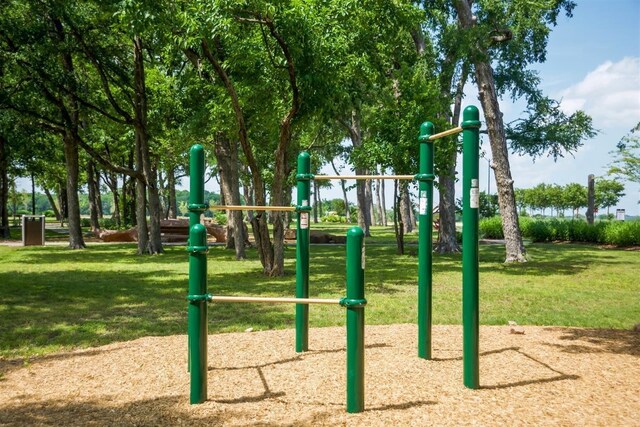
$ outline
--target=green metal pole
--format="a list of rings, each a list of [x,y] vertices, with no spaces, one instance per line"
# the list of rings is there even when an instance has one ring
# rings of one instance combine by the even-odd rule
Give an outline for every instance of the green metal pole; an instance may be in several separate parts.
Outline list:
[[[299,154],[297,162],[297,208],[296,253],[296,298],[309,298],[309,223],[310,195],[310,157],[309,153],[304,151]],[[303,352],[308,350],[309,306],[305,304],[296,304],[296,352]]]
[[[207,235],[206,228],[201,224],[195,224],[190,229],[190,244],[187,248],[190,254],[189,261],[189,279],[188,334],[190,361],[190,404],[196,404],[204,402],[207,398],[207,303],[206,299],[207,287]]]
[[[193,226],[200,223],[200,215],[209,207],[204,202],[204,178],[205,166],[204,149],[201,145],[197,144],[191,147],[190,152],[190,187],[188,208],[189,212],[189,225],[191,230]],[[192,341],[192,334],[188,334],[188,369],[191,373],[192,363],[192,347],[197,347],[200,343]],[[198,322],[200,325],[204,324],[205,330],[205,341],[206,339],[206,306],[203,316],[201,312]],[[191,265],[190,267],[190,280],[189,293],[193,294],[191,287]],[[192,243],[190,238],[189,244],[198,246],[198,243]],[[205,231],[205,247],[206,245],[206,229]],[[197,362],[194,366],[200,366]],[[195,357],[200,357],[197,353]],[[190,319],[189,324],[193,323]],[[206,348],[206,340],[205,342],[205,350]]]
[[[191,146],[190,153],[190,186],[188,210],[189,210],[189,226],[191,227],[196,224],[200,223],[200,216],[209,206],[204,204],[204,175],[205,169],[204,148],[199,144]]]
[[[364,234],[361,228],[353,227],[347,233],[347,254],[346,258],[347,282],[345,305],[347,310],[347,412],[352,413],[362,412],[364,408],[364,303],[364,267],[365,259],[363,243]]]
[[[419,183],[419,243],[418,254],[419,258],[418,271],[418,357],[425,359],[432,359],[432,338],[431,334],[432,328],[432,238],[433,204],[434,152],[433,142],[429,140],[435,129],[432,122],[424,122],[420,128],[419,140],[420,144]]]
[[[478,259],[478,219],[479,197],[479,110],[474,106],[468,106],[463,113],[463,121],[461,126],[463,130],[463,247],[462,251],[463,277],[463,294],[462,298],[463,324],[463,378],[465,386],[472,389],[479,389],[479,282]]]

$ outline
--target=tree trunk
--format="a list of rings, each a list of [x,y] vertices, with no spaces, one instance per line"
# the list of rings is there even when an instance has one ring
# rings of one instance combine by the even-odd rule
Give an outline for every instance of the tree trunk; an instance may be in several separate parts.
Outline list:
[[[394,180],[394,202],[393,206],[394,214],[394,228],[396,240],[396,252],[399,256],[404,254],[404,227],[402,221],[399,192],[398,189],[398,180]]]
[[[589,225],[594,225],[595,209],[595,185],[594,174],[588,175],[587,198],[587,203],[586,220]]]
[[[502,114],[499,106],[495,88],[492,68],[488,63],[476,62],[476,78],[478,86],[480,100],[484,111],[491,146],[492,158],[498,191],[498,199],[502,219],[503,233],[505,238],[506,254],[505,262],[526,262],[526,253],[518,221],[518,215],[515,200],[515,195],[510,168]]]
[[[402,181],[399,185],[400,199],[399,209],[401,213],[401,215],[403,226],[403,230],[404,234],[413,232],[414,228],[411,219],[411,212],[412,208],[409,193],[408,184],[406,181]]]
[[[98,186],[96,182],[96,175],[95,164],[93,160],[89,160],[87,163],[87,180],[88,196],[90,216],[90,226],[92,231],[96,236],[99,232],[100,227],[98,221],[98,203],[97,199],[96,190]]]
[[[366,182],[363,180],[358,180],[356,189],[358,205],[358,225],[363,230],[365,237],[371,237],[370,228],[370,221],[369,204],[366,195]],[[349,128],[349,133],[354,149],[362,145],[362,138],[359,112],[353,109]],[[367,174],[367,169],[354,164],[354,167],[356,175],[363,175]]]
[[[60,214],[59,219],[61,228],[64,224],[64,223],[68,216],[67,197],[66,184],[63,180],[58,183],[58,192],[57,196],[58,200],[58,203],[60,207]]]
[[[381,195],[383,224],[386,228],[388,226],[388,222],[386,206],[385,185],[385,180],[381,180]]]
[[[31,173],[31,207],[32,215],[36,215],[36,203],[35,184],[35,178],[33,173]]]
[[[261,206],[265,205],[266,201],[264,183],[262,176],[262,171],[259,167],[249,143],[244,113],[240,104],[237,92],[233,83],[224,69],[210,50],[207,40],[203,38],[201,45],[205,57],[214,68],[216,73],[225,87],[229,96],[234,113],[238,130],[238,138],[250,172],[255,198],[255,204]],[[258,211],[251,217],[251,223],[255,241],[263,269],[263,273],[268,274],[273,274],[274,270],[274,248],[271,242],[268,228],[266,212],[262,211]]]
[[[51,193],[47,187],[43,187],[43,190],[46,196],[57,220],[61,219],[60,218],[60,212]]]
[[[317,181],[313,179],[313,196],[314,200],[313,205],[313,218],[314,224],[318,224],[318,216],[319,202],[318,198],[319,186]]]
[[[439,253],[457,253],[461,251],[460,245],[457,240],[455,194],[455,173],[458,149],[456,142],[457,136],[445,138],[439,141],[437,149],[444,151],[445,155],[445,166],[441,170],[438,177],[439,185],[439,219],[438,240],[435,247],[435,251]],[[452,126],[458,126],[460,116],[463,93],[468,75],[468,67],[463,63],[461,77],[457,84],[453,112],[451,119]],[[450,90],[452,75],[443,85],[442,91],[448,94]]]
[[[248,181],[244,181],[242,186],[244,199],[247,205],[254,205],[254,193],[252,185],[250,180],[246,180]],[[253,221],[254,213],[253,211],[247,211],[247,217],[250,223]],[[250,172],[246,171],[246,166],[241,165],[243,168],[243,173],[247,176]]]
[[[345,208],[345,218],[347,223],[351,222],[349,202],[346,187],[346,181],[342,179],[340,181],[341,191],[342,189],[343,200]],[[333,159],[331,159],[331,163],[333,170],[336,175],[340,175],[336,167]]]
[[[79,162],[78,144],[74,137],[70,134],[66,134],[63,139],[64,145],[64,151],[67,177],[66,186],[67,203],[68,213],[69,249],[82,249],[86,247],[82,234],[80,212],[78,192]]]
[[[508,157],[508,151],[502,114],[500,108],[496,91],[493,70],[489,62],[482,59],[487,57],[485,52],[480,51],[473,56],[474,60],[476,82],[488,132],[497,187],[499,205],[502,218],[503,231],[505,239],[506,253],[505,262],[526,262],[526,252],[523,242],[518,222],[518,215],[515,200],[515,195]],[[469,5],[466,0],[455,0],[455,7],[458,13],[458,18],[463,28],[468,29],[474,26],[474,19]]]
[[[4,136],[0,135],[0,237],[7,240],[10,236],[10,228],[8,212],[9,196],[9,186],[8,167],[9,163],[8,156],[8,145]]]
[[[366,191],[366,195],[370,217],[369,221],[372,226],[376,223],[375,216],[375,207],[373,193],[374,195],[372,180],[365,180],[366,185],[365,189]]]
[[[123,174],[122,181],[128,185],[123,185],[123,207],[122,211],[124,215],[123,219],[125,224],[130,224],[135,227],[137,226],[136,205],[135,201],[136,199],[136,179]],[[128,167],[133,170],[137,157],[135,144],[133,148],[129,153],[128,160]]]
[[[103,177],[104,181],[111,192],[113,197],[113,211],[111,217],[116,223],[118,227],[121,226],[121,218],[120,199],[118,190],[118,186],[117,175],[114,173],[105,171]]]
[[[377,180],[376,185],[376,194],[378,209],[378,225],[382,226],[386,225],[386,221],[385,208],[382,201],[382,197],[381,192],[382,192],[381,187],[384,180]]]
[[[235,205],[241,205],[239,184],[238,161],[238,154],[236,142],[231,142],[223,135],[218,133],[215,140],[215,149],[214,149],[220,176],[220,188],[226,204]],[[244,231],[243,216],[242,211],[227,211],[227,240],[226,249],[235,249],[236,260],[246,259],[245,248],[244,243],[246,239]]]
[[[167,215],[169,219],[176,219],[178,213],[176,193],[176,187],[175,168],[171,166],[167,169],[167,197],[168,213]]]
[[[160,220],[160,201],[157,183],[157,170],[151,159],[147,126],[147,104],[142,39],[138,36],[134,36],[134,78],[135,88],[134,105],[135,115],[134,126],[135,130],[136,144],[140,152],[140,157],[142,170],[144,177],[144,182],[138,181],[138,185],[146,183],[148,192],[149,222],[149,239],[148,252],[151,254],[158,254],[163,252],[161,239]],[[141,201],[139,193],[138,195],[137,202]]]

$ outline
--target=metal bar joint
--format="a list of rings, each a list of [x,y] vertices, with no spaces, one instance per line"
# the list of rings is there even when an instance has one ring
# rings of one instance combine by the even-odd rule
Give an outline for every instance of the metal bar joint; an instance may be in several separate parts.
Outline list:
[[[340,306],[348,308],[362,308],[366,306],[367,302],[367,300],[363,298],[362,299],[352,298],[346,298],[346,297],[340,299],[339,304]]]
[[[208,253],[208,246],[204,245],[205,246],[192,245],[188,245],[190,246],[187,246],[186,250],[192,254],[204,253],[204,254]]]
[[[434,181],[435,177],[435,175],[434,174],[424,173],[420,173],[415,175],[414,179],[418,181]]]
[[[196,203],[189,203],[187,207],[190,212],[200,213],[205,212],[208,208],[209,210],[209,204],[203,203],[204,204]]]
[[[208,293],[204,294],[197,294],[187,295],[186,298],[189,302],[193,303],[205,301],[203,302],[209,302],[212,300],[213,296],[212,294]]]
[[[298,173],[296,176],[296,180],[299,181],[306,181],[313,180],[315,177],[316,176],[312,173]]]

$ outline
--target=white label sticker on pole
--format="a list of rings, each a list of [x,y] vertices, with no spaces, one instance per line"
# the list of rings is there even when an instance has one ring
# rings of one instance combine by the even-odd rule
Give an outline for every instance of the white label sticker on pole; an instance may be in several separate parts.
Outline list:
[[[427,213],[427,191],[422,190],[424,191],[420,191],[419,202],[419,215],[426,215]]]
[[[307,212],[301,212],[300,217],[300,228],[303,229],[308,229],[309,227],[309,213]]]
[[[470,191],[470,208],[479,208],[479,189],[477,188],[471,188]]]
[[[366,259],[365,252],[365,245],[363,240],[363,242],[361,254],[361,267],[364,271],[365,269],[365,257]]]

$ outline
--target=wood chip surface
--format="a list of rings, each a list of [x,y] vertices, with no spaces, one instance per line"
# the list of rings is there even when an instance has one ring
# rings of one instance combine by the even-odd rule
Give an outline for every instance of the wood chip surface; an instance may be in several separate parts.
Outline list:
[[[462,331],[460,326],[435,326],[433,330],[433,361],[418,359],[415,325],[366,326],[366,357],[365,412],[348,415],[345,410],[345,328],[323,328],[310,330],[310,352],[299,354],[294,351],[294,330],[209,335],[208,402],[190,406],[186,336],[150,337],[84,350],[55,354],[29,360],[0,360],[0,426],[272,426],[339,425],[358,426],[495,425],[640,426],[640,333],[631,331],[525,326],[526,334],[511,334],[509,326],[480,327],[480,390],[467,390],[462,384]]]

